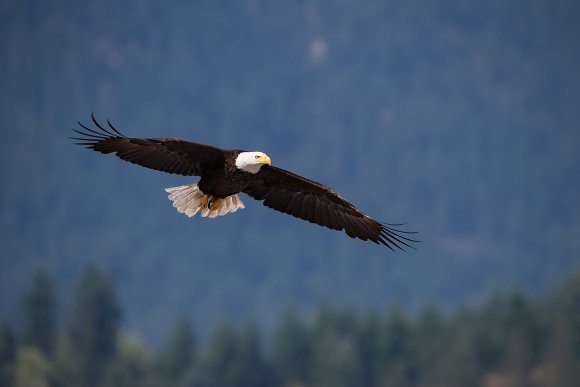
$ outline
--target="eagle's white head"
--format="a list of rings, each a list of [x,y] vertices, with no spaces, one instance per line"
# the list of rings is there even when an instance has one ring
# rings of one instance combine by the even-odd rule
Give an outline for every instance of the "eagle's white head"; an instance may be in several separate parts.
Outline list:
[[[237,168],[250,173],[254,174],[258,172],[263,165],[271,165],[271,158],[264,153],[256,151],[257,152],[243,152],[239,153],[236,159],[235,163]]]

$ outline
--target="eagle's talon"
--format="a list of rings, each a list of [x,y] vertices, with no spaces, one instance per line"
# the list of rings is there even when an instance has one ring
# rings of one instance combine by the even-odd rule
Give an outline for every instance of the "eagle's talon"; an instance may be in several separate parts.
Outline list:
[[[214,211],[220,208],[222,204],[224,199],[214,197],[210,200],[208,205],[210,210]]]
[[[208,208],[209,197],[208,195],[204,195],[200,203],[199,207],[201,211],[203,211]]]

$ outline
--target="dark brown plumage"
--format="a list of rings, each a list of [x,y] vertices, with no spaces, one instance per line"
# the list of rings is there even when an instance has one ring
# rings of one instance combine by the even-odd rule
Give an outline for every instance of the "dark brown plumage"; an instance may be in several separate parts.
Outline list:
[[[106,154],[111,153],[126,161],[160,171],[187,176],[200,176],[199,187],[204,193],[220,199],[242,192],[257,200],[262,201],[264,205],[273,209],[334,230],[344,230],[348,236],[384,245],[390,249],[397,248],[403,250],[403,246],[412,247],[409,243],[416,241],[404,235],[412,233],[395,229],[398,225],[384,224],[372,219],[340,196],[327,186],[279,168],[264,164],[255,174],[237,168],[236,161],[242,150],[226,150],[207,145],[174,138],[129,138],[123,135],[107,120],[108,128],[102,127],[92,114],[92,121],[96,127],[92,129],[79,122],[81,130],[72,129],[82,137],[71,137],[87,148]]]

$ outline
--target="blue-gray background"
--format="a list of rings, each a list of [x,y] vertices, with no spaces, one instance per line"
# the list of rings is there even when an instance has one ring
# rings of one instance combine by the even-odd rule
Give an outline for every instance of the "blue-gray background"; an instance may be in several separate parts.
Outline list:
[[[381,309],[395,300],[411,310],[433,299],[447,306],[476,303],[493,287],[516,287],[539,293],[552,289],[580,260],[580,23],[580,7],[576,1],[301,1],[29,1],[0,2],[0,167],[0,318],[18,322],[20,295],[35,267],[44,266],[57,281],[59,293],[66,294],[87,262],[94,262],[116,277],[126,328],[155,343],[179,313],[189,314],[202,334],[219,319],[253,320],[269,327],[284,306],[295,303],[305,312],[322,303]],[[68,136],[77,119],[87,123],[92,110],[102,119],[108,118],[129,136],[180,137],[220,146],[264,151],[272,157],[274,164],[328,184],[378,220],[407,223],[406,228],[420,231],[420,250],[401,255],[271,211],[247,198],[245,211],[217,219],[187,218],[173,210],[162,188],[189,183],[191,179],[151,171],[71,145]]]

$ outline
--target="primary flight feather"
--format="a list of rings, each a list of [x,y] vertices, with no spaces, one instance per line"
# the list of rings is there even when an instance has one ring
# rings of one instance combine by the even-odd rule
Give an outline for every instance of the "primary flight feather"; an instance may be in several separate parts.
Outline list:
[[[413,233],[395,229],[397,225],[380,223],[362,212],[327,186],[271,165],[271,159],[263,152],[248,152],[240,150],[228,150],[175,138],[130,138],[123,135],[107,119],[107,127],[102,125],[91,115],[95,127],[91,128],[79,122],[80,129],[72,129],[82,137],[72,137],[78,144],[105,154],[112,153],[126,161],[160,171],[187,176],[200,176],[198,183],[165,189],[177,210],[190,217],[200,212],[202,217],[217,217],[245,207],[238,194],[242,192],[273,209],[334,230],[344,230],[348,236],[384,245],[392,250],[396,248],[403,250],[403,246],[412,247],[408,244],[416,241],[404,235]]]

